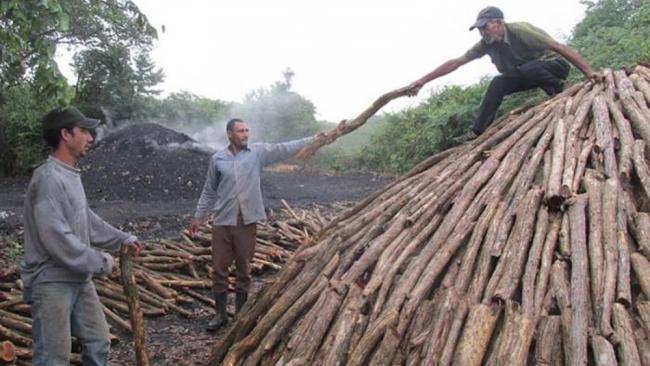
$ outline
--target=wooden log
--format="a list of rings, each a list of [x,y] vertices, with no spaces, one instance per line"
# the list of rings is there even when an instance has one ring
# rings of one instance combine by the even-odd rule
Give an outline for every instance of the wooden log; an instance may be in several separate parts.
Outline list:
[[[627,230],[619,223],[619,229],[617,233],[618,241],[617,252],[618,258],[617,285],[616,301],[629,307],[632,302],[632,297],[630,269],[630,247]],[[624,216],[624,214],[619,211],[619,216]],[[626,220],[623,225],[626,225]]]
[[[570,235],[569,216],[565,214],[562,217],[562,219],[559,236],[558,250],[560,256],[567,259],[571,257],[571,244]]]
[[[14,316],[10,313],[0,309],[0,324],[10,329],[14,329],[27,334],[32,334],[32,327],[31,323],[26,322],[16,318],[19,316]]]
[[[618,365],[614,348],[610,342],[605,338],[594,333],[591,337],[591,346],[593,354],[593,359],[595,364],[599,366],[605,366]]]
[[[605,260],[605,269],[604,278],[602,310],[600,322],[600,328],[601,334],[607,338],[613,334],[610,321],[611,317],[612,307],[616,294],[616,285],[618,269],[618,252],[617,247],[618,243],[617,232],[617,208],[618,186],[614,177],[606,180],[603,190],[603,202],[602,206],[603,218],[603,244]]]
[[[117,314],[108,308],[106,305],[102,304],[102,307],[104,312],[109,319],[113,321],[123,329],[130,333],[132,332],[131,324],[125,320]]]
[[[564,156],[566,141],[566,133],[567,135],[564,119],[559,118],[556,123],[552,143],[551,170],[548,183],[546,190],[546,201],[549,206],[554,209],[558,209],[564,201],[564,198],[560,192],[562,177],[562,173],[564,165]]]
[[[398,310],[391,309],[384,314],[386,315],[379,319],[365,334],[351,353],[350,358],[347,364],[351,366],[363,365],[365,360],[369,357],[369,354],[384,334],[389,328],[397,323],[399,316]]]
[[[0,339],[12,341],[11,342],[18,345],[22,345],[27,347],[31,347],[33,343],[31,339],[14,330],[8,328],[0,324]]]
[[[549,280],[551,273],[553,261],[553,256],[558,239],[561,223],[561,219],[562,215],[558,213],[551,213],[549,220],[550,220],[548,232],[546,236],[542,253],[540,267],[538,272],[535,290],[535,298],[534,315],[540,315],[544,298],[547,292]]]
[[[633,83],[637,90],[639,90],[642,94],[645,100],[645,107],[647,108],[648,104],[650,104],[650,86],[647,81],[638,75],[634,74],[632,74],[629,78]]]
[[[503,300],[512,298],[513,294],[520,283],[525,264],[526,256],[534,231],[535,220],[543,194],[542,189],[531,189],[525,200],[523,201],[517,214],[517,221],[513,229],[512,240],[517,244],[512,246],[512,250],[509,254],[507,259],[509,263],[508,268],[495,290],[494,297]],[[532,299],[529,298],[530,311],[532,315]],[[541,245],[543,236],[538,236],[539,247]]]
[[[608,177],[618,177],[618,169],[617,167],[611,128],[611,124],[608,107],[604,97],[598,94],[594,99],[592,108],[593,112],[597,146],[603,152],[605,172]]]
[[[536,315],[535,310],[535,282],[539,268],[540,263],[549,225],[549,214],[546,206],[541,206],[538,211],[535,230],[531,248],[529,252],[522,283],[522,313],[529,316]]]
[[[648,148],[647,144],[650,140],[650,121],[641,111],[632,97],[622,97],[621,102],[626,113],[626,114],[630,120],[634,132],[635,132],[645,141],[646,145],[645,147]]]
[[[10,341],[6,340],[2,342],[0,342],[0,362],[5,363],[9,363],[15,361],[17,357],[16,352],[16,348],[14,344]]]
[[[562,363],[562,348],[560,330],[561,321],[559,316],[545,316],[538,322],[538,327],[534,357],[534,365],[557,365]]]
[[[645,195],[646,202],[650,202],[650,171],[646,163],[645,154],[645,150],[647,142],[640,140],[636,140],[634,144],[633,151],[633,160],[635,171],[639,179],[642,188]]]
[[[613,307],[613,320],[614,326],[619,343],[617,347],[618,349],[622,365],[641,366],[641,362],[636,344],[632,322],[627,310],[622,304],[615,303]]]
[[[510,310],[506,310],[507,315],[505,328],[501,332],[501,340],[500,344],[496,350],[493,365],[521,365],[526,364],[530,353],[529,351],[533,338],[537,321],[536,318],[522,313],[515,307],[510,306]],[[509,309],[508,304],[505,309]]]
[[[588,248],[589,260],[590,278],[591,298],[596,318],[600,319],[603,303],[602,298],[602,294],[604,283],[604,260],[602,214],[602,201],[603,181],[604,177],[598,172],[594,170],[588,170],[583,181],[589,199],[588,203],[589,221]]]
[[[452,364],[465,366],[480,365],[484,357],[501,311],[501,306],[496,305],[478,304],[471,307],[461,338],[458,344]]]
[[[591,313],[589,303],[589,278],[586,229],[586,217],[585,213],[588,197],[585,194],[577,196],[569,208],[569,212],[571,231],[571,243],[572,247],[571,264],[571,309],[572,313],[571,336],[571,343],[568,348],[572,365],[587,365],[588,359],[587,336],[588,323],[590,323],[589,314]]]
[[[634,225],[631,225],[633,235],[635,239],[638,246],[640,252],[644,254],[646,258],[650,258],[650,214],[643,212],[638,212],[633,214],[634,220]]]
[[[650,335],[650,301],[637,301],[635,304],[636,309],[640,319],[641,326],[645,329],[646,333]]]
[[[650,262],[642,255],[638,253],[632,253],[630,257],[631,263],[637,280],[646,299],[650,299]]]
[[[573,179],[572,188],[573,192],[577,192],[584,177],[590,155],[591,157],[595,143],[593,136],[587,140],[585,140],[577,162],[576,172]]]
[[[141,366],[149,366],[149,358],[146,346],[146,340],[145,325],[139,299],[137,285],[133,271],[131,262],[132,256],[131,252],[127,247],[123,247],[120,256],[120,270],[122,283],[127,300],[133,339],[136,357],[136,365]]]
[[[633,167],[632,159],[634,139],[630,123],[624,116],[619,105],[610,98],[608,98],[607,103],[609,111],[613,118],[617,129],[620,141],[618,166],[619,170],[619,174],[623,182],[629,183]]]
[[[647,336],[645,330],[638,328],[634,332],[635,339],[641,362],[642,365],[650,365],[650,341]]]

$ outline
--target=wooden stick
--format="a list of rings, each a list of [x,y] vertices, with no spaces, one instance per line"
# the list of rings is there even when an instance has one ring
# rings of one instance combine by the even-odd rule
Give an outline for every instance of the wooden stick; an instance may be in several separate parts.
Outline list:
[[[588,197],[585,194],[577,196],[569,209],[569,213],[571,230],[571,243],[572,247],[571,264],[571,309],[572,313],[571,336],[571,343],[568,347],[571,361],[573,365],[586,365],[588,360],[587,341],[587,327],[590,322],[589,315],[591,312],[589,308],[589,282],[587,244],[586,235],[586,218],[585,211]]]
[[[139,299],[136,280],[133,271],[131,261],[132,255],[128,248],[123,246],[120,255],[120,267],[122,284],[124,289],[124,294],[126,295],[130,318],[133,339],[136,357],[136,365],[141,366],[149,366],[149,358],[146,346],[146,340],[145,325]]]
[[[614,328],[615,328],[617,336],[620,342],[618,345],[619,353],[622,365],[630,365],[641,366],[641,363],[633,332],[632,320],[623,305],[615,302],[613,309]]]

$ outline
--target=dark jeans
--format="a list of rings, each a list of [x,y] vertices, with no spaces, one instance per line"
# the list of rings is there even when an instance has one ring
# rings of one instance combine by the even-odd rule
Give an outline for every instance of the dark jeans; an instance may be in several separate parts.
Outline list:
[[[559,93],[562,89],[561,83],[568,75],[571,66],[563,59],[558,59],[560,58],[547,61],[536,60],[520,65],[514,75],[501,75],[497,76],[492,80],[482,101],[477,118],[474,123],[473,130],[476,134],[481,134],[493,121],[497,111],[504,97],[513,93],[533,89],[539,87],[543,89],[548,95],[553,95]]]

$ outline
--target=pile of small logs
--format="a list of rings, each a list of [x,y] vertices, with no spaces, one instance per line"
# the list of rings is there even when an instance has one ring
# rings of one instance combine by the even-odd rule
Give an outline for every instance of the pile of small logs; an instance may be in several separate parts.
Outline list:
[[[557,365],[650,365],[650,173],[644,151],[650,143],[650,69],[638,65],[634,70],[604,71],[604,82],[576,84],[543,104],[513,112],[501,119],[477,139],[431,157],[403,176],[333,221],[312,244],[300,247],[275,280],[264,289],[253,303],[249,303],[211,353],[210,365],[480,365],[552,364]]]
[[[210,295],[196,289],[211,289],[211,267],[210,226],[206,223],[197,237],[191,238],[185,231],[179,240],[156,240],[147,242],[140,256],[132,258],[132,271],[136,278],[140,308],[145,316],[154,316],[175,313],[185,317],[193,317],[194,313],[182,305],[198,302],[211,307],[215,304]],[[328,223],[317,208],[307,210],[293,209],[285,204],[286,208],[277,214],[278,218],[271,222],[258,224],[257,246],[252,266],[254,273],[261,274],[270,270],[278,270],[298,247],[311,241],[313,236]],[[17,357],[20,362],[31,359],[31,322],[30,305],[23,303],[22,286],[16,266],[0,271],[0,341],[10,341],[0,344],[0,360]],[[129,310],[121,283],[119,265],[109,277],[94,279],[95,285],[107,318],[111,323],[130,333]],[[73,363],[81,363],[80,354],[73,354]],[[118,340],[117,336],[113,336],[114,341]]]

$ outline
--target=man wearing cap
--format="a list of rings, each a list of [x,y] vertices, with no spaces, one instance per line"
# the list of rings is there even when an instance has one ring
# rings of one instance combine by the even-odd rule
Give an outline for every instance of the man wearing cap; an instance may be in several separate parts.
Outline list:
[[[136,238],[113,227],[104,221],[89,208],[80,177],[80,172],[76,167],[77,163],[87,152],[93,138],[91,131],[99,124],[98,120],[87,118],[73,106],[63,110],[54,110],[42,118],[43,135],[52,152],[47,161],[35,170],[27,189],[24,210],[24,259],[21,265],[21,275],[24,285],[24,296],[32,311],[33,365],[70,365],[71,335],[77,336],[82,346],[82,364],[87,365],[106,365],[110,346],[109,329],[91,277],[110,274],[113,266],[113,258],[103,250],[117,250],[123,245],[127,245],[136,256],[143,246]]]
[[[496,7],[490,6],[480,11],[474,24],[470,27],[470,31],[477,27],[482,39],[462,56],[448,60],[426,75],[409,85],[411,95],[416,95],[424,84],[449,73],[469,62],[488,54],[501,75],[493,78],[482,101],[477,117],[471,130],[467,133],[455,139],[458,143],[476,138],[493,122],[498,108],[506,95],[539,87],[548,95],[554,95],[562,91],[562,82],[568,76],[570,67],[566,60],[575,66],[589,79],[596,81],[600,80],[600,76],[590,66],[575,50],[554,40],[542,30],[526,22],[505,23],[502,11]]]

